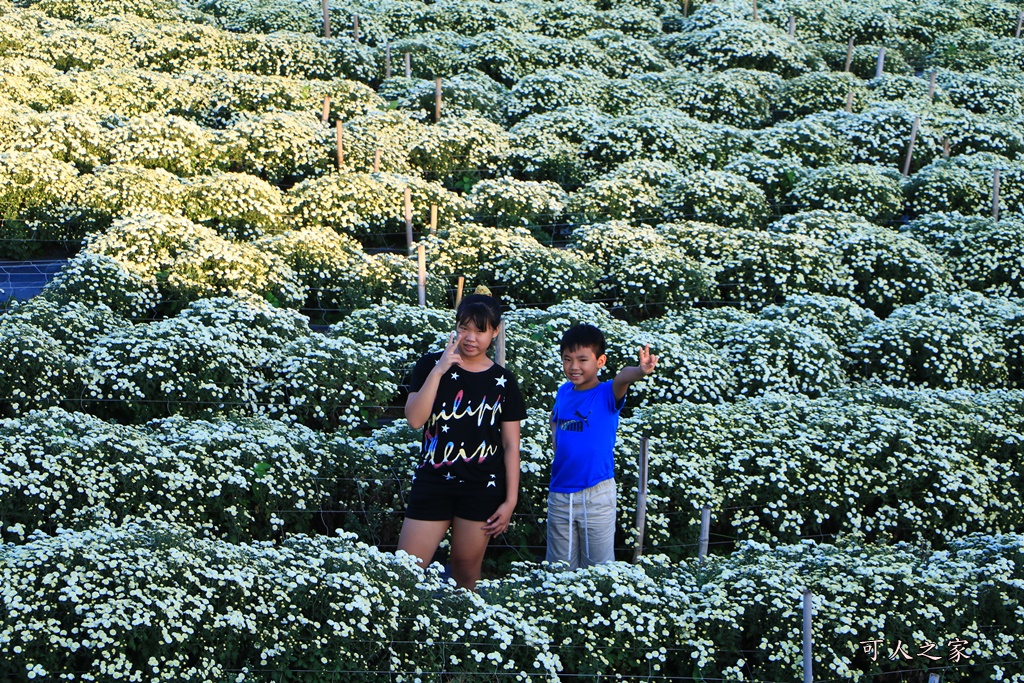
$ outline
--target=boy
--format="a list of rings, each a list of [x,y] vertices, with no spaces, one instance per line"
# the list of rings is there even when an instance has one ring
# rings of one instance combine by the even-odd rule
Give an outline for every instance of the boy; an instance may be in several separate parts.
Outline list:
[[[565,562],[572,569],[614,561],[614,541],[616,517],[616,490],[613,475],[613,453],[619,416],[629,385],[654,371],[657,361],[646,346],[639,350],[639,365],[624,368],[611,380],[599,382],[598,372],[607,362],[605,337],[596,326],[578,323],[563,334],[560,345],[564,373],[568,381],[558,389],[551,421],[554,455],[548,505],[547,562]]]

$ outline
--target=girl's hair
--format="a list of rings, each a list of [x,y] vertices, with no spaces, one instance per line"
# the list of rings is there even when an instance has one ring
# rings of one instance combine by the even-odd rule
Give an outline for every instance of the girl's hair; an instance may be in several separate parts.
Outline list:
[[[460,324],[471,321],[479,330],[497,329],[501,322],[501,310],[497,300],[492,297],[481,294],[472,294],[462,299],[458,307],[456,315],[456,323]]]

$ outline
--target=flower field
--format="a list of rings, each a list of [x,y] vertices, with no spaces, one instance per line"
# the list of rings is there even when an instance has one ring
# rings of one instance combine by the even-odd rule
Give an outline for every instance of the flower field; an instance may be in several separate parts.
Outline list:
[[[319,6],[304,0],[0,0],[0,260],[70,259],[37,298],[6,302],[0,328],[0,680],[133,681],[803,681],[804,598],[811,592],[814,681],[1024,681],[1024,2],[1015,1],[651,0],[363,0]],[[426,572],[394,550],[420,435],[399,418],[409,367],[453,329],[456,292],[485,285],[507,305],[505,351],[531,412],[522,429],[522,490],[513,526],[490,548],[480,595],[451,591],[437,564]],[[657,372],[631,389],[617,441],[618,562],[570,574],[543,565],[551,406],[558,385],[557,340],[570,323],[597,323],[609,337],[609,373],[631,363],[645,343],[660,357]],[[711,509],[710,555],[698,560],[702,509]],[[643,538],[635,527],[640,487],[648,487]],[[645,438],[651,450],[646,483],[635,464]]]

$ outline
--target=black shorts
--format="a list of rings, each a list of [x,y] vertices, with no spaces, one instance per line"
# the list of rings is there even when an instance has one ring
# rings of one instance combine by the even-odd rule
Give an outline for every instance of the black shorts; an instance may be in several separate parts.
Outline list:
[[[487,521],[505,500],[506,492],[505,482],[495,482],[495,486],[483,486],[454,480],[450,482],[433,480],[423,477],[417,477],[413,483],[409,497],[406,515],[409,519],[428,521],[449,521],[456,517],[471,521]]]

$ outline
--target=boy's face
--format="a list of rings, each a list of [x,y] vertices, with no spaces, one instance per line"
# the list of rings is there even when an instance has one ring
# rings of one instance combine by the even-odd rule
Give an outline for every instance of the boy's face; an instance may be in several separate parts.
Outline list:
[[[562,353],[563,371],[567,379],[574,385],[574,389],[583,390],[593,388],[599,384],[598,375],[599,369],[605,366],[607,358],[604,354],[596,356],[593,347],[580,347],[575,349],[567,349]]]

